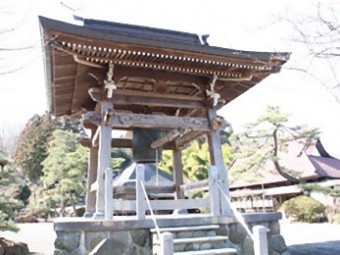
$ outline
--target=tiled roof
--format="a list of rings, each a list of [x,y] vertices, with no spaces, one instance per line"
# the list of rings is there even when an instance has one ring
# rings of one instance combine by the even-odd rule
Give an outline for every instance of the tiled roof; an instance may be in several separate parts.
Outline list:
[[[85,112],[95,110],[96,104],[88,93],[89,89],[104,90],[104,85],[110,63],[114,65],[114,81],[117,88],[114,94],[115,110],[138,112],[141,107],[146,105],[135,98],[148,97],[148,106],[151,111],[171,116],[175,113],[186,114],[183,108],[200,108],[195,117],[203,117],[207,115],[205,106],[210,104],[211,99],[207,96],[206,89],[209,89],[210,83],[214,78],[214,91],[220,95],[219,102],[219,108],[233,100],[273,73],[279,72],[281,67],[289,58],[290,54],[285,52],[258,52],[230,49],[207,45],[204,36],[183,32],[96,20],[83,20],[83,25],[76,25],[40,17],[41,35],[44,43],[46,86],[49,107],[49,111],[56,116],[69,115],[79,116]],[[186,102],[179,106],[175,100],[165,103],[156,99],[164,93]]]
[[[332,178],[340,178],[340,160],[332,157],[324,157],[320,155],[327,155],[320,151],[320,141],[316,141],[316,143],[304,149],[304,143],[294,141],[289,144],[287,149],[288,153],[281,153],[279,162],[282,167],[292,170],[297,173],[301,177],[306,180],[320,179],[325,177]],[[261,181],[255,182],[246,182],[237,180],[231,184],[230,188],[235,189],[245,187],[264,185],[268,185],[288,183],[287,180],[277,173],[272,162],[269,161],[257,171],[263,177]],[[232,167],[236,167],[238,163],[236,161]],[[324,149],[321,144],[324,152]]]
[[[339,159],[323,157],[313,156],[308,156],[308,157],[310,161],[313,165],[318,175],[321,177],[340,178],[340,161]]]

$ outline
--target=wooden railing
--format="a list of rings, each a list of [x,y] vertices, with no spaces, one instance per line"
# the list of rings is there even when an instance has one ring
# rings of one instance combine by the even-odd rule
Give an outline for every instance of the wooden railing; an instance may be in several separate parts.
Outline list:
[[[253,241],[254,245],[254,255],[268,255],[268,244],[267,233],[267,229],[265,226],[259,225],[255,225],[252,230],[254,232],[251,232],[251,231],[242,215],[233,205],[230,200],[230,199],[224,192],[220,185],[217,182],[217,187],[218,189],[221,193],[221,197],[226,201],[233,213],[236,219],[243,227],[249,236]]]
[[[144,166],[141,164],[137,166],[136,173],[135,187],[112,187],[112,171],[108,168],[105,173],[105,220],[111,220],[114,214],[132,214],[136,213],[138,219],[145,219],[145,216],[150,210],[147,206],[143,188],[147,194],[149,199],[151,193],[167,192],[173,196],[174,188],[173,186],[162,187],[156,186],[141,186],[141,183],[144,183]],[[158,198],[150,200],[150,204],[153,210],[158,212],[160,211],[164,214],[170,214],[177,210],[177,211],[192,209],[206,209],[213,216],[217,216],[221,214],[220,201],[220,194],[218,190],[217,170],[215,166],[211,166],[209,173],[210,175],[208,180],[205,180],[194,183],[184,184],[180,187],[183,191],[187,192],[194,189],[197,189],[209,191],[209,197],[205,199],[171,199],[170,196],[166,199]],[[125,200],[123,195],[121,198],[117,197],[117,193],[132,194],[135,199],[130,200],[126,199]]]

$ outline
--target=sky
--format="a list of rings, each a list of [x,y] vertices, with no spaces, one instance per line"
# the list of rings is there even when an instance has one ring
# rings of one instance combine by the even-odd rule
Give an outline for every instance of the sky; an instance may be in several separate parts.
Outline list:
[[[86,1],[74,0],[63,1],[23,0],[0,0],[0,48],[9,47],[23,47],[33,44],[33,48],[7,52],[0,51],[0,73],[19,68],[16,72],[0,76],[0,128],[9,133],[18,133],[31,116],[44,113],[47,109],[45,90],[44,72],[38,20],[38,15],[74,23],[72,15],[126,23],[171,29],[202,34],[210,34],[208,41],[210,45],[241,50],[292,52],[291,58],[285,66],[307,65],[310,71],[330,75],[323,65],[317,64],[306,57],[305,49],[300,45],[291,42],[292,31],[288,24],[275,22],[280,15],[298,19],[306,14],[315,14],[316,1],[310,0],[298,1],[288,0],[284,1],[250,0],[231,1],[175,0],[170,1],[156,0],[109,0]],[[291,114],[290,120],[292,124],[306,124],[313,127],[319,127],[321,131],[321,139],[330,153],[340,157],[340,105],[321,84],[305,74],[289,71],[284,68],[280,73],[274,74],[223,108],[220,112],[233,126],[234,131],[239,131],[247,123],[259,116],[268,105],[280,106],[282,111]],[[16,28],[11,32],[2,32],[10,28]],[[331,3],[340,6],[340,2],[335,0]]]

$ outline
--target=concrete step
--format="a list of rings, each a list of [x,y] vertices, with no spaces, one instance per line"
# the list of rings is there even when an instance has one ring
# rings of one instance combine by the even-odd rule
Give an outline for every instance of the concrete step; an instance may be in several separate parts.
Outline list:
[[[192,243],[212,242],[223,241],[227,241],[228,239],[228,237],[226,236],[203,236],[205,237],[200,237],[186,238],[182,238],[174,239],[174,244]]]
[[[217,229],[220,227],[217,225],[201,225],[199,226],[194,226],[176,227],[164,228],[160,228],[160,232],[177,232],[188,231],[192,231],[209,230]],[[155,228],[150,230],[152,233],[156,232],[156,230]]]
[[[225,241],[229,240],[227,236],[202,236],[204,237],[200,237],[182,238],[175,238],[173,241],[175,245],[177,244],[194,243],[212,242]],[[154,244],[158,244],[160,243],[159,240],[155,240]]]
[[[162,228],[159,229],[161,233],[164,232],[175,232],[190,231],[194,231],[218,229],[220,227],[217,225],[203,225],[201,226],[192,226],[180,227]],[[153,233],[157,231],[155,230],[157,229],[153,228],[149,230],[152,232],[150,233]]]
[[[217,234],[217,230],[219,229],[219,225],[200,225],[176,227],[162,228],[160,230],[161,233],[168,232],[172,233],[174,238],[173,242],[174,244],[174,254],[181,255],[233,255],[237,254],[237,250],[229,248],[224,248],[228,240],[228,236],[222,236]],[[154,251],[158,252],[158,248],[160,247],[160,242],[157,237],[156,233],[156,229],[152,229],[153,236]]]
[[[237,255],[237,251],[236,249],[228,248],[222,248],[220,249],[200,250],[196,251],[175,252],[174,251],[174,255]]]

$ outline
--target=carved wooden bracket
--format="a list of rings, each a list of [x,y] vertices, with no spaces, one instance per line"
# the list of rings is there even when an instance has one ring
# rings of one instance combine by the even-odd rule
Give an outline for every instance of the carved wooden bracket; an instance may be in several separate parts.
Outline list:
[[[222,116],[217,116],[213,119],[212,124],[212,129],[215,131],[219,130],[220,131],[225,129],[229,124]]]

